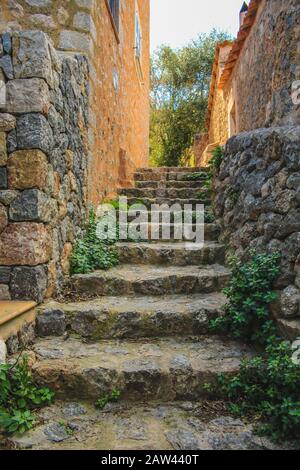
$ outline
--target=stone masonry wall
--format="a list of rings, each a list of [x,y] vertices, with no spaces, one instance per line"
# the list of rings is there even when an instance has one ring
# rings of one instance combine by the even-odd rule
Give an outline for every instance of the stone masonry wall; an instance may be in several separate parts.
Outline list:
[[[46,32],[53,42],[55,48],[66,53],[83,53],[89,58],[91,87],[90,100],[89,140],[90,146],[88,198],[95,206],[105,197],[116,195],[117,187],[128,186],[133,180],[133,174],[136,168],[148,166],[149,116],[150,112],[149,89],[149,4],[150,0],[128,0],[120,2],[119,29],[115,27],[108,8],[108,0],[0,0],[1,7],[0,24],[0,32],[37,29]],[[138,9],[142,32],[142,54],[139,71],[135,53],[135,13]]]
[[[214,204],[216,215],[223,228],[224,239],[233,253],[246,257],[247,249],[265,252],[280,252],[282,256],[282,273],[276,287],[280,292],[279,300],[274,307],[274,313],[279,317],[283,317],[287,319],[300,318],[300,127],[279,127],[275,128],[265,128],[237,135],[229,139],[225,148],[225,160],[222,165],[214,186],[215,196]]]
[[[87,198],[88,137],[89,73],[88,61],[84,56],[59,57],[45,34],[39,31],[24,31],[0,36],[0,80],[5,82],[6,100],[0,104],[0,299],[41,300],[52,295],[58,291],[69,271],[69,257],[74,239],[79,236],[86,216]]]
[[[300,0],[263,0],[259,8],[257,18],[245,43],[235,67],[229,86],[233,91],[236,102],[237,132],[247,131],[258,128],[273,126],[296,125],[300,124],[300,108],[294,105],[291,98],[293,82],[300,79]]]

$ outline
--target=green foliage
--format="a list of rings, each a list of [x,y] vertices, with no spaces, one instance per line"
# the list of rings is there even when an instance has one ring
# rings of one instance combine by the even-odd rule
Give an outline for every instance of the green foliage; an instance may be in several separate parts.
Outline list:
[[[246,415],[263,423],[256,431],[261,434],[268,435],[276,441],[282,439],[300,440],[300,366],[293,361],[293,351],[289,342],[283,340],[279,337],[275,323],[270,319],[269,310],[269,305],[276,297],[272,291],[273,284],[280,272],[279,264],[280,256],[276,254],[269,255],[263,254],[254,254],[249,262],[244,264],[236,260],[232,261],[233,277],[225,292],[229,301],[226,306],[224,316],[213,321],[211,326],[215,330],[228,333],[235,337],[263,346],[261,355],[243,361],[237,375],[223,375],[219,376],[219,385],[224,396],[231,401],[230,411],[241,416]]]
[[[187,159],[195,135],[205,129],[205,121],[209,91],[216,43],[229,38],[227,34],[214,30],[208,35],[202,34],[189,44],[179,49],[173,49],[164,45],[159,48],[152,57],[151,78],[151,117],[150,140],[150,156],[153,166],[178,166]]]
[[[117,401],[119,400],[121,396],[121,392],[118,390],[113,390],[110,395],[106,395],[103,397],[98,399],[95,405],[96,408],[101,410],[105,408],[105,407],[108,403]]]
[[[279,260],[280,256],[276,253],[271,255],[261,254],[254,254],[249,262],[243,263],[235,258],[231,260],[230,265],[232,269],[232,277],[228,286],[224,291],[228,299],[224,315],[212,321],[211,326],[215,330],[230,334],[234,337],[243,339],[249,341],[257,341],[264,345],[267,337],[272,333],[272,324],[269,320],[269,307],[270,303],[277,299],[272,290],[273,284],[280,272]]]
[[[264,423],[256,429],[258,433],[270,436],[276,441],[283,439],[288,439],[300,441],[300,365],[293,364],[291,347],[288,342],[272,339],[266,349],[265,354],[243,362],[237,375],[233,377],[224,375],[219,378],[222,392],[232,401],[231,411],[240,416],[247,415],[255,417]]]
[[[35,423],[35,417],[32,411],[37,408],[48,405],[52,402],[54,395],[48,388],[39,388],[34,384],[31,372],[28,366],[28,360],[26,356],[23,356],[22,360],[13,367],[7,364],[0,364],[0,428],[8,433],[23,433],[32,428]]]
[[[70,260],[71,268],[71,274],[85,274],[98,269],[102,270],[106,270],[118,264],[118,255],[113,245],[117,241],[112,234],[112,239],[104,240],[98,239],[96,231],[98,222],[94,210],[90,211],[89,220],[85,230],[85,236],[75,244]]]
[[[224,159],[224,151],[222,147],[221,146],[217,146],[211,153],[212,153],[212,158],[211,158],[209,163],[211,171],[214,173],[218,173],[220,169],[220,167]]]
[[[234,188],[229,188],[227,191],[227,195],[234,206],[235,205],[236,205],[240,197],[240,192],[236,190],[232,189]]]

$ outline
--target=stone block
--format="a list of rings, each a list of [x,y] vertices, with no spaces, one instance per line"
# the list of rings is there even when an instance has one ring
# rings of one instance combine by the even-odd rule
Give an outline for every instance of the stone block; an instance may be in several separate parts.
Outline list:
[[[2,166],[6,165],[7,161],[7,152],[6,137],[6,133],[2,132],[0,132],[0,166]]]
[[[12,266],[17,265],[24,266],[34,266],[48,262],[51,256],[51,240],[47,229],[44,224],[34,223],[15,223],[13,224],[9,224],[0,236],[0,265],[7,266]]]
[[[75,0],[78,7],[89,9],[89,10],[93,8],[94,6],[95,0]]]
[[[66,328],[66,322],[65,313],[61,310],[49,308],[44,311],[43,313],[38,315],[36,321],[36,327],[37,335],[42,337],[55,336],[61,336],[65,334]]]
[[[25,190],[19,194],[10,206],[9,213],[10,220],[14,222],[33,221],[44,222],[46,223],[55,220],[57,213],[57,204],[55,200],[51,199],[44,193],[36,189],[31,189],[29,190]]]
[[[4,205],[0,204],[0,232],[1,234],[7,225],[8,224],[7,211],[6,207]]]
[[[11,57],[10,55],[6,55],[0,58],[0,70],[2,70],[5,76],[8,80],[12,80],[14,78],[13,67]]]
[[[2,40],[4,54],[5,53],[10,55],[12,51],[12,43],[11,36],[9,33],[4,33],[2,36]]]
[[[39,303],[43,300],[45,292],[47,288],[47,268],[44,266],[39,266],[33,267],[24,266],[13,268],[12,272],[11,281],[11,293],[12,299],[17,300],[31,300],[35,301]]]
[[[82,30],[91,34],[94,40],[96,41],[97,34],[95,25],[91,15],[89,13],[83,12],[77,12],[74,17],[73,24],[75,28]]]
[[[6,206],[9,206],[17,196],[18,194],[18,192],[17,191],[7,190],[0,190],[0,203]]]
[[[284,317],[287,318],[293,317],[300,316],[300,290],[296,288],[296,287],[292,285],[288,287],[281,293],[280,302],[281,311]]]
[[[18,149],[38,149],[42,151],[47,154],[49,154],[53,147],[53,135],[52,130],[48,122],[45,117],[41,114],[26,114],[17,118],[16,137],[17,145]]]
[[[6,362],[7,350],[6,345],[4,341],[0,340],[0,364],[5,364]]]
[[[30,16],[30,20],[34,26],[39,26],[41,30],[53,30],[57,28],[57,25],[53,19],[52,16],[38,13]]]
[[[25,1],[29,6],[39,8],[48,7],[52,5],[52,0],[25,0]]]
[[[28,189],[33,188],[40,189],[44,189],[47,182],[48,165],[46,156],[41,150],[20,150],[22,151],[17,151],[11,154],[9,158],[7,167],[8,171],[8,185],[10,189]]]
[[[5,113],[0,113],[0,132],[8,132],[12,130],[16,127],[16,118],[13,116],[9,114]]]
[[[60,34],[59,48],[64,50],[71,51],[79,51],[88,53],[92,53],[92,42],[90,37],[88,34],[80,33],[76,31],[63,30]]]
[[[6,93],[7,97],[6,104],[6,110],[10,113],[18,114],[33,113],[38,113],[47,114],[50,106],[49,88],[44,80],[37,78],[33,78],[31,79],[18,79],[9,81],[6,86]]]
[[[11,300],[11,296],[9,291],[9,287],[8,285],[4,285],[0,284],[0,301],[3,300],[1,301],[7,300]]]
[[[0,190],[3,189],[7,189],[7,169],[4,167],[0,167]]]
[[[11,269],[10,267],[6,267],[0,266],[0,284],[9,284],[10,280],[11,273]]]
[[[42,31],[22,31],[13,34],[13,62],[15,74],[15,78],[44,78],[50,87],[53,87],[53,74],[49,42],[47,37]]]

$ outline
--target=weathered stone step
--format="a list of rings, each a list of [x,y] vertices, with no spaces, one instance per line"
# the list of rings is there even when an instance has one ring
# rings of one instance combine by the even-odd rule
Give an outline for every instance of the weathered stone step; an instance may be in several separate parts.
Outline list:
[[[136,221],[138,217],[139,224],[148,223],[153,223],[157,224],[158,222],[162,224],[169,223],[179,223],[179,218],[181,215],[181,220],[184,221],[184,207],[178,211],[163,210],[159,211],[153,210],[143,210],[143,207],[138,208],[138,206],[133,206],[133,208],[128,210],[128,213],[123,210],[117,210],[116,213],[117,220],[121,223]],[[202,215],[202,211],[196,211],[196,206],[193,207],[192,220],[194,224],[197,219],[197,215],[200,221]],[[211,207],[205,205],[204,212],[205,210],[205,214],[212,214]],[[214,219],[214,216],[213,219],[210,218],[209,224],[211,224]],[[209,225],[206,222],[205,225]]]
[[[198,184],[198,188],[170,188],[166,189],[158,188],[147,188],[141,189],[137,188],[119,189],[118,191],[119,195],[125,196],[129,198],[145,199],[154,199],[158,198],[169,199],[198,199],[198,196],[200,193],[204,195],[205,193],[207,200],[210,196],[208,191],[203,190],[202,191]]]
[[[253,424],[230,416],[221,402],[210,402],[203,400],[192,402],[185,402],[179,401],[175,403],[171,401],[164,403],[156,402],[147,404],[126,402],[110,403],[101,411],[96,409],[93,404],[82,401],[73,402],[56,401],[52,406],[38,412],[38,426],[23,435],[9,436],[6,441],[10,449],[27,450],[53,450],[57,451],[74,450],[112,451],[151,451],[240,450],[292,450],[290,445],[283,446],[275,443],[264,437],[260,437],[255,433]]]
[[[97,300],[74,303],[62,303],[50,301],[40,307],[36,324],[37,334],[42,337],[55,336],[61,336],[68,332],[92,340],[119,338],[161,337],[177,335],[197,335],[209,333],[209,320],[222,314],[222,308],[225,303],[225,296],[220,293],[202,295],[198,294],[190,296],[182,295],[177,295],[161,297],[103,297]]]
[[[206,207],[211,207],[211,201],[210,197],[202,198],[204,197],[183,199],[162,197],[148,198],[144,198],[128,197],[128,206],[130,207],[134,206],[134,208],[142,208],[144,205],[148,210],[150,209],[157,210],[153,205],[166,205],[170,208],[175,204],[179,205],[184,210],[185,205],[193,205],[194,209],[198,205],[202,204]]]
[[[208,293],[218,291],[225,287],[230,278],[230,271],[223,266],[219,265],[215,265],[207,267],[187,266],[182,267],[170,266],[156,266],[128,265],[124,264],[111,269],[108,271],[98,271],[88,274],[79,274],[72,277],[71,282],[74,290],[77,294],[89,297],[111,295],[160,295],[179,294]]]
[[[203,170],[195,172],[188,171],[176,172],[177,171],[163,172],[139,172],[135,173],[134,178],[135,181],[149,181],[147,180],[156,181],[186,181],[195,178],[200,181],[204,178],[208,178],[208,172]],[[192,173],[194,176],[190,176]]]
[[[189,241],[191,240],[191,236],[196,230],[196,224],[185,224],[185,232],[182,228],[181,233],[183,237],[179,238],[174,232],[178,227],[174,223],[166,224],[162,222],[158,224],[146,223],[140,223],[140,228],[141,234],[148,233],[148,238],[143,237],[145,241],[152,242],[152,229],[159,236],[158,241],[164,242],[181,243],[186,240]],[[220,235],[220,226],[217,224],[210,224],[204,223],[204,236],[205,242],[213,241],[217,242]],[[120,228],[124,227],[125,232],[126,234],[126,226],[121,223]],[[169,228],[170,230],[170,239],[169,237]],[[167,232],[165,231],[166,227],[168,230]],[[139,239],[143,239],[142,235]],[[174,237],[176,236],[176,240]]]
[[[59,338],[44,339],[36,342],[33,347],[37,360],[33,367],[34,377],[38,384],[48,386],[55,391],[58,398],[96,400],[115,389],[120,391],[122,400],[135,401],[157,400],[168,401],[187,399],[195,400],[204,395],[204,383],[216,381],[218,374],[223,373],[232,373],[238,370],[241,360],[251,354],[250,350],[245,346],[235,342],[212,337],[196,337],[191,339],[182,337],[139,341],[112,340],[89,344],[70,338],[66,340]]]
[[[205,167],[154,167],[152,168],[139,168],[137,169],[137,173],[151,174],[156,173],[192,173],[204,171],[202,172],[208,172],[208,169]]]
[[[155,243],[144,243],[140,242],[136,243],[125,242],[117,244],[120,262],[122,263],[147,264],[157,265],[162,264],[172,266],[206,265],[225,262],[225,246],[218,243],[208,242],[201,248],[194,244],[186,242],[179,243],[169,243],[165,242]]]
[[[158,188],[162,189],[167,188],[198,188],[198,190],[201,190],[201,188],[204,182],[207,181],[207,178],[199,178],[198,180],[190,181],[171,180],[167,180],[161,181],[160,180],[156,181],[147,180],[143,181],[136,181],[135,183],[135,187],[139,189],[148,188]]]

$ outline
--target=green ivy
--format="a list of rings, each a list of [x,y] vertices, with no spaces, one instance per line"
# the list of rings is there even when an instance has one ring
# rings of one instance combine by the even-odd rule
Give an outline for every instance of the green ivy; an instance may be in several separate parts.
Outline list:
[[[229,263],[232,270],[232,277],[227,288],[224,291],[228,299],[223,316],[217,318],[211,322],[212,329],[229,334],[236,338],[252,342],[259,342],[264,345],[266,340],[273,332],[273,322],[269,322],[269,307],[270,303],[276,300],[276,294],[272,291],[273,284],[280,272],[280,255],[276,253],[274,254],[254,254],[249,262],[244,263],[233,257]]]
[[[85,274],[99,269],[102,270],[106,270],[118,264],[118,254],[114,246],[114,245],[117,240],[113,234],[112,238],[104,241],[99,239],[97,236],[97,225],[98,221],[94,211],[90,211],[88,224],[85,229],[85,236],[75,244],[70,260],[71,274]]]
[[[270,318],[269,305],[277,298],[272,291],[272,287],[280,272],[279,262],[281,257],[277,254],[253,254],[249,262],[244,264],[236,259],[232,261],[233,276],[229,285],[225,290],[228,300],[223,316],[212,321],[212,329],[216,331],[229,334],[235,338],[240,338],[255,345],[259,344],[263,351],[259,356],[243,361],[237,374],[233,376],[222,374],[219,378],[219,384],[224,397],[230,401],[230,410],[240,416],[247,415],[263,423],[257,430],[261,434],[271,436],[275,441],[289,439],[300,442],[300,366],[292,361],[293,351],[290,343],[282,340],[279,335],[274,321]],[[212,392],[211,388],[207,385],[205,390]]]
[[[211,171],[214,173],[219,172],[221,165],[224,159],[224,151],[223,147],[219,146],[218,146],[211,152],[212,154],[212,158],[211,158],[209,163]]]
[[[19,363],[13,366],[6,364],[0,364],[0,429],[9,434],[16,433],[23,433],[32,428],[36,421],[33,411],[37,408],[51,404],[55,394],[47,388],[38,388],[34,383],[31,372],[28,365],[28,358],[24,355]]]

